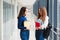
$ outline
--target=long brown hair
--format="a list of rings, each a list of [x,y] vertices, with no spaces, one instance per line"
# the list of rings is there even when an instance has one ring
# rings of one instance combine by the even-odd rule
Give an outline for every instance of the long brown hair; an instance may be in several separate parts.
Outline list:
[[[47,17],[47,11],[45,7],[41,8],[40,9],[38,12],[38,19],[41,18],[44,23],[45,19],[46,15]]]
[[[42,15],[42,10],[44,9],[40,8],[38,10],[38,19],[42,16],[41,13]]]
[[[26,7],[22,7],[17,18],[18,18],[25,15]]]

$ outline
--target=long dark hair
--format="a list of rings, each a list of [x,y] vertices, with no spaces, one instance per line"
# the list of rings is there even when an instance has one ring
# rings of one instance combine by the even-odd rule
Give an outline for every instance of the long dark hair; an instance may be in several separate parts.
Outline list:
[[[18,18],[25,15],[26,7],[22,7],[17,18]]]

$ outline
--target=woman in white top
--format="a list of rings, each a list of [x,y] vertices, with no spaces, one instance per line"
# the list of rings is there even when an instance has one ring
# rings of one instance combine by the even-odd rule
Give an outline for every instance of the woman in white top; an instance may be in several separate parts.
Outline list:
[[[43,34],[43,30],[47,28],[48,23],[48,19],[49,19],[47,15],[47,11],[45,7],[41,8],[38,10],[38,18],[36,19],[41,19],[42,21],[42,23],[40,27],[38,28],[36,28],[36,35],[35,33],[36,37],[36,40],[44,40]],[[41,22],[40,21],[40,23],[41,23]]]

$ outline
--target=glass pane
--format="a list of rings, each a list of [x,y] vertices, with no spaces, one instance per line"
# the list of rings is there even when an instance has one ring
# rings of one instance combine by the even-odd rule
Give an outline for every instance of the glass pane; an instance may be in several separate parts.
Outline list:
[[[50,36],[49,40],[52,40],[52,31],[50,32]]]
[[[59,6],[58,4],[59,8],[58,7],[59,11],[58,9],[59,18],[59,29],[60,27],[60,0],[59,2]]]
[[[57,40],[57,34],[54,33],[54,40]]]
[[[56,29],[55,31],[56,27],[57,29],[57,0],[54,0],[54,27],[54,31],[58,32],[57,31]]]
[[[50,2],[49,7],[49,21],[52,26],[52,0],[50,0],[49,4]]]
[[[59,2],[59,29],[60,27],[60,0]],[[60,28],[59,30],[59,40],[60,40]]]

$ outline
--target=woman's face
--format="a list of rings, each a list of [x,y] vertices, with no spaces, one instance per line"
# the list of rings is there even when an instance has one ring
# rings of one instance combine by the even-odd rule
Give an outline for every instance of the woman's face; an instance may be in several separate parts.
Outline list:
[[[26,9],[25,14],[26,16],[28,12],[28,9]]]
[[[43,10],[39,9],[39,13],[42,17],[42,11]]]

